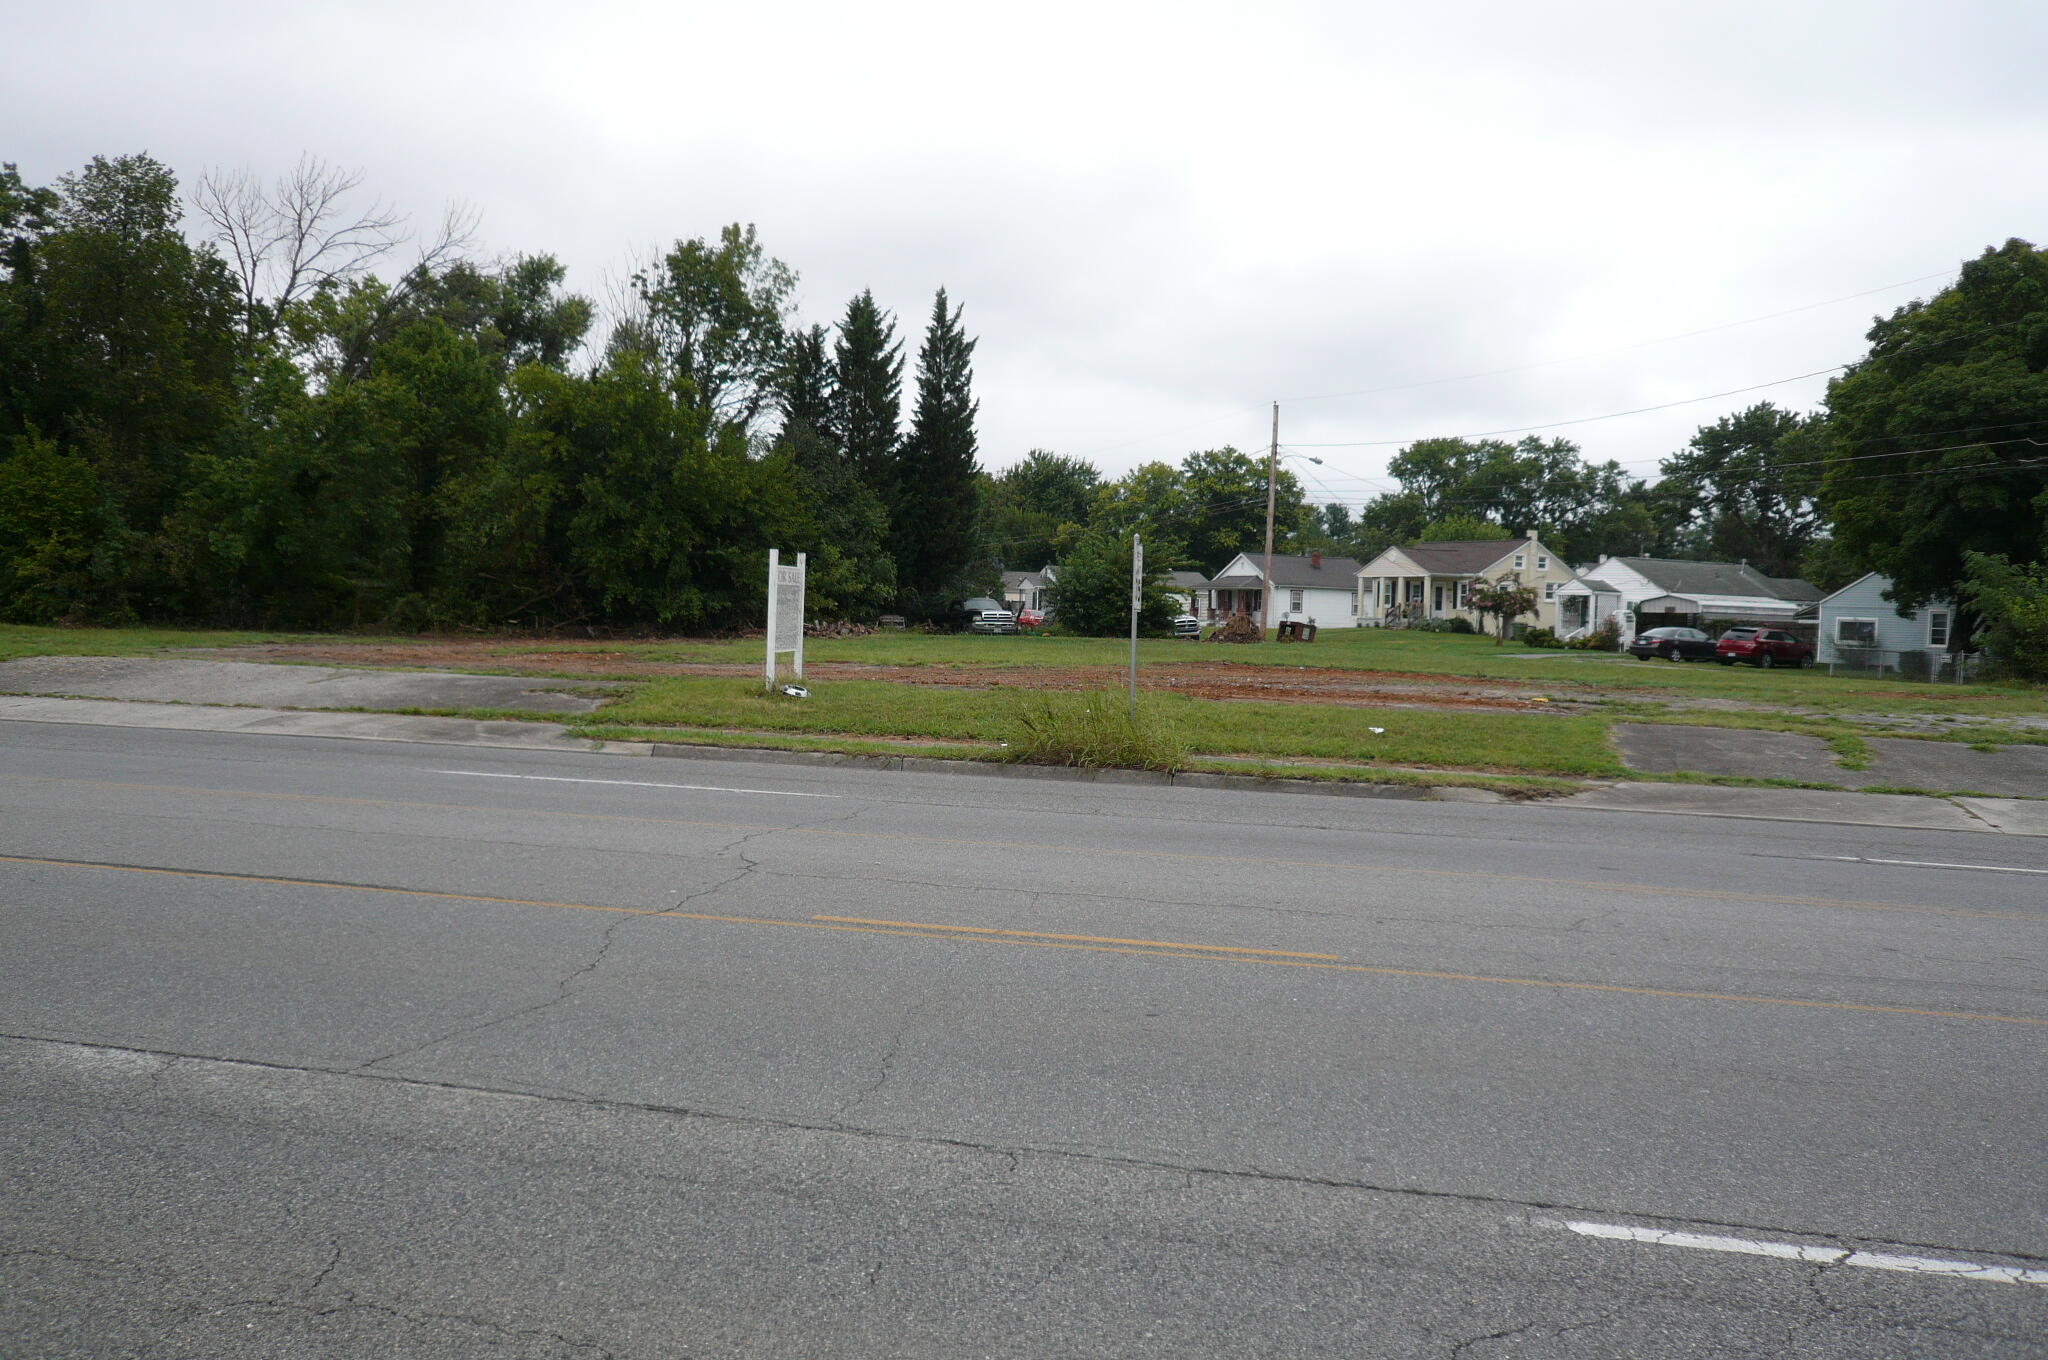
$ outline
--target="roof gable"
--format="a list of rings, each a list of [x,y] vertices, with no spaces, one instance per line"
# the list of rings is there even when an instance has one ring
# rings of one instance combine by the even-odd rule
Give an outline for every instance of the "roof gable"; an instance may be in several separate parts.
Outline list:
[[[1805,581],[1794,578],[1772,578],[1743,563],[1688,561],[1640,557],[1612,558],[1666,594],[1688,597],[1707,596],[1785,600],[1803,602],[1820,598],[1819,592]]]
[[[1534,553],[1555,558],[1554,554],[1537,540],[1524,537],[1515,539],[1421,542],[1405,545],[1398,550],[1406,560],[1428,575],[1477,576],[1485,573],[1516,553]]]
[[[1351,593],[1361,567],[1356,559],[1325,554],[1320,557],[1320,566],[1312,556],[1275,554],[1272,559],[1272,581],[1275,588],[1324,589]],[[1213,580],[1212,584],[1221,585],[1250,577],[1255,585],[1264,579],[1264,556],[1240,553]],[[1245,565],[1242,570],[1235,570],[1241,562]]]

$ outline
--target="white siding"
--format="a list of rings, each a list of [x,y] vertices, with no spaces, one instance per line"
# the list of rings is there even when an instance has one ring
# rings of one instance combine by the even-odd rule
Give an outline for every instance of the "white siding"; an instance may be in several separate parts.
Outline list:
[[[1276,587],[1272,621],[1314,619],[1319,628],[1349,627],[1354,623],[1353,597],[1350,591],[1343,589],[1301,588],[1302,608],[1298,610],[1291,609],[1293,590],[1285,585]]]

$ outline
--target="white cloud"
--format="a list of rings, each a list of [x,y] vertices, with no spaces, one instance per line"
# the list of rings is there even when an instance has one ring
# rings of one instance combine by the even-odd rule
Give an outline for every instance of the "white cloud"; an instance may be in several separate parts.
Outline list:
[[[947,286],[978,335],[984,460],[1001,466],[1035,445],[1089,454],[1110,470],[1225,442],[1263,443],[1268,401],[1406,384],[1602,351],[1862,291],[1939,270],[2013,234],[2040,236],[2048,195],[2029,170],[2048,134],[2037,77],[2048,12],[2031,0],[1926,6],[1907,0],[1737,0],[1678,9],[1622,1],[1237,4],[589,4],[195,4],[43,7],[18,20],[0,120],[25,176],[44,182],[96,155],[148,149],[189,178],[216,163],[275,173],[307,151],[364,169],[379,192],[429,221],[450,198],[476,204],[492,250],[553,250],[591,293],[654,245],[751,220],[769,250],[800,269],[806,318],[830,322],[857,289],[872,286],[914,344],[937,286]],[[1324,443],[1545,424],[1763,382],[1858,357],[1869,318],[1939,281],[1711,334],[1497,376],[1283,407],[1283,442]],[[1761,396],[1810,406],[1821,380],[1745,397],[1559,430],[1595,455],[1649,465],[1703,423]],[[1388,449],[1326,450],[1328,486],[1368,486]]]

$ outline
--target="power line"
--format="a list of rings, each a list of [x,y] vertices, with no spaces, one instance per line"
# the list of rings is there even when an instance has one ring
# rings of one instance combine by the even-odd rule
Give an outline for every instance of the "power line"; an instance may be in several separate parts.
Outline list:
[[[1604,350],[1489,370],[1347,392],[1316,394],[1282,399],[1282,404],[1339,399],[1423,388],[1523,372],[1617,354],[1768,321],[1887,292],[1955,274],[1949,269],[1859,292],[1673,335],[1638,341]],[[1086,457],[1205,427],[1208,422],[1197,422],[1171,430],[1144,434],[1110,444],[1077,450],[1073,456]],[[1264,411],[1266,403],[1245,404],[1244,411]],[[1311,447],[1354,447],[1367,445],[1329,444]],[[1411,441],[1371,441],[1375,443],[1413,442]],[[1534,426],[1529,429],[1552,428],[1556,426]],[[1655,406],[1644,410],[1668,409]]]
[[[1475,439],[1511,434],[1520,434],[1584,424],[1675,408],[1680,406],[1752,392],[1841,371],[1850,365],[1840,364],[1819,370],[1754,385],[1639,408],[1568,420],[1447,436],[1427,436],[1380,440],[1293,444],[1297,448],[1330,448],[1381,447],[1412,444],[1432,439]]]
[[[1410,390],[1523,372],[1622,353],[1767,321],[1886,292],[1954,274],[1955,270],[1949,269],[1869,290],[1745,319],[1723,323],[1673,335],[1634,342],[1608,349],[1478,372],[1347,392],[1321,394],[1284,399],[1283,403],[1342,399]]]
[[[2023,318],[1971,327],[1952,334],[1908,343],[1881,355],[1874,352],[1862,359],[1760,384],[1640,408],[1569,420],[1454,435],[1436,435],[1396,439],[1292,444],[1296,448],[1383,447],[1418,443],[1428,439],[1476,439],[1502,435],[1523,434],[1659,411],[1734,395],[1739,395],[1848,369],[1879,358],[1891,359],[1925,349],[1951,344],[1993,331],[2006,329],[2028,322],[2031,318]]]

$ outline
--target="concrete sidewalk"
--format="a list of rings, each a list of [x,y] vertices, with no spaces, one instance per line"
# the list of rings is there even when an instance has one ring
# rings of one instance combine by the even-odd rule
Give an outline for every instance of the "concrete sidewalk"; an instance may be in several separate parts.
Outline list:
[[[13,721],[551,750],[797,765],[860,765],[952,774],[1133,783],[1464,802],[1502,802],[1502,795],[1484,790],[1277,780],[1209,773],[1168,776],[1131,771],[1082,771],[923,759],[629,742],[596,742],[576,736],[557,723],[489,721],[372,713],[345,713],[0,695],[0,722]],[[1989,798],[1947,798],[1622,781],[1533,805],[1561,809],[1924,829],[2048,837],[2048,801]]]
[[[590,712],[619,686],[598,682],[525,677],[268,664],[165,657],[48,657],[22,658],[0,664],[0,693],[118,700],[307,709],[492,709],[544,713],[578,714]]]
[[[252,707],[0,695],[0,720],[121,727],[319,737],[537,749],[589,751],[600,749],[647,755],[647,743],[598,743],[571,736],[563,725],[545,722],[493,721],[375,713],[290,711]]]

